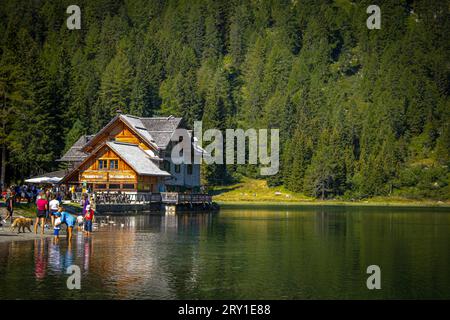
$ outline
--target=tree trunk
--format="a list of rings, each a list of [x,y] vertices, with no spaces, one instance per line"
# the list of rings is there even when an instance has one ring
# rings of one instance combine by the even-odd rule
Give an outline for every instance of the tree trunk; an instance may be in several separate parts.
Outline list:
[[[0,189],[2,189],[4,188],[5,180],[6,162],[6,148],[4,144],[2,144],[1,149],[1,166],[0,185]]]
[[[2,118],[2,134],[4,135],[1,147],[1,162],[0,183],[0,191],[1,189],[2,191],[5,186],[6,165],[6,146],[5,142],[6,130],[6,89],[3,95]]]

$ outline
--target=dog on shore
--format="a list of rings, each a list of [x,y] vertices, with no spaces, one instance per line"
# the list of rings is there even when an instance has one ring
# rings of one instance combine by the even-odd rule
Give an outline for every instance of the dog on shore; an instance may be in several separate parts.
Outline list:
[[[11,225],[11,231],[14,231],[17,227],[18,229],[18,233],[21,233],[21,228],[23,233],[25,233],[25,228],[27,228],[32,233],[31,226],[33,223],[33,222],[31,218],[16,218]]]

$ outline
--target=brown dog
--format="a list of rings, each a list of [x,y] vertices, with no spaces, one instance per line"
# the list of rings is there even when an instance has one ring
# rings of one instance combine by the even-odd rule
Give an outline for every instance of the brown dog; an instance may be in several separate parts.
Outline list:
[[[18,228],[18,233],[20,233],[22,228],[22,230],[25,234],[25,227],[31,232],[32,232],[30,227],[33,223],[32,219],[28,218],[16,218],[13,222],[11,226],[11,231],[14,231],[17,226]]]

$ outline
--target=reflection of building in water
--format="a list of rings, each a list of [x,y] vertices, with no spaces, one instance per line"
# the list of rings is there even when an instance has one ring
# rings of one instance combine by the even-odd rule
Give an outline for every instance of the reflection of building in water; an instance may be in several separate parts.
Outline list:
[[[114,286],[114,293],[118,299],[122,298],[133,297],[134,292],[144,292],[145,288],[151,286],[157,288],[161,288],[159,294],[166,292],[166,280],[163,273],[158,272],[158,257],[156,254],[156,249],[158,245],[155,233],[143,232],[136,232],[120,226],[122,217],[114,217],[115,226],[108,226],[102,230],[108,230],[95,239],[95,243],[93,247],[98,254],[90,256],[90,271],[101,275],[101,279],[104,283],[106,287]],[[131,225],[136,225],[136,220],[128,224]],[[136,218],[140,219],[142,217],[127,217],[130,218]]]
[[[174,215],[166,215],[162,218],[161,222],[162,230],[164,230],[165,233],[170,232],[176,231],[178,227],[178,216]]]
[[[198,252],[199,238],[201,231],[209,224],[209,215],[196,214],[192,215],[163,216],[159,215],[135,216],[118,216],[108,219],[114,222],[101,227],[99,232],[91,237],[96,241],[92,245],[91,250],[84,249],[85,254],[91,253],[90,257],[85,257],[85,261],[90,261],[89,268],[89,274],[99,274],[104,287],[112,291],[116,298],[177,298],[176,282],[188,282],[197,277]],[[185,233],[186,237],[179,237],[180,233]],[[91,254],[95,248],[96,255]],[[147,288],[152,288],[151,292]]]
[[[102,227],[89,238],[85,237],[82,233],[75,233],[71,244],[69,245],[64,235],[57,244],[50,239],[41,239],[31,242],[27,252],[33,250],[34,273],[36,279],[46,279],[46,281],[54,281],[53,277],[62,275],[64,278],[67,267],[74,264],[80,267],[83,275],[83,280],[103,290],[102,297],[129,298],[177,298],[180,294],[178,284],[185,288],[190,287],[197,283],[200,262],[199,245],[202,238],[207,234],[206,230],[210,224],[211,215],[198,213],[193,215],[185,214],[165,217],[160,215],[117,217],[110,218],[115,222]]]
[[[194,214],[182,214],[178,215],[178,222],[179,230],[187,231],[191,233],[198,233],[205,228],[211,225],[213,213],[196,213]]]
[[[192,234],[199,233],[201,229],[211,224],[212,213],[205,213],[203,214],[199,213],[191,214],[187,213],[185,214],[169,215],[165,215],[161,220],[161,228],[164,232],[181,231],[186,231]]]

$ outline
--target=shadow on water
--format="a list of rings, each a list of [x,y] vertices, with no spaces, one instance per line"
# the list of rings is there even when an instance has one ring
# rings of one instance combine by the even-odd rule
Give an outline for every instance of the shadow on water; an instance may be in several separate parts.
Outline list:
[[[164,215],[103,216],[98,218],[99,228],[90,238],[76,232],[70,245],[63,234],[58,244],[49,239],[4,243],[0,244],[0,298],[63,299],[133,298],[140,299],[285,299],[424,298],[450,298],[450,214],[431,209],[411,210],[327,207],[295,208],[291,207],[273,208],[224,208],[219,214],[203,213]],[[366,286],[366,267],[372,264],[379,265],[382,271],[382,290],[368,290]],[[77,265],[81,271],[81,290],[68,290],[66,283],[68,276],[66,269],[72,265]]]

